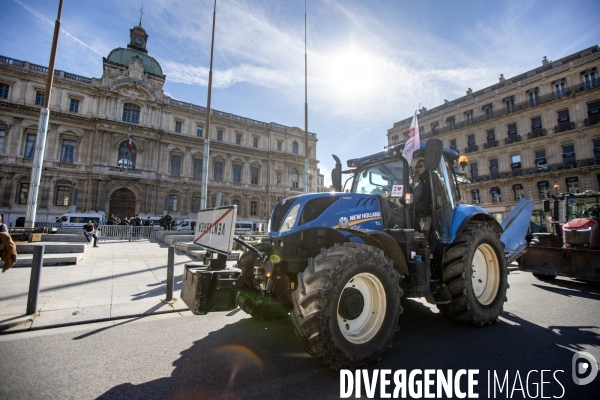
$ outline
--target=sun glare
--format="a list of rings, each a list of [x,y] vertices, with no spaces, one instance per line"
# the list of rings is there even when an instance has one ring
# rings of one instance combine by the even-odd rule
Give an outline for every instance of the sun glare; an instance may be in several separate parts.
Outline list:
[[[370,97],[380,88],[379,82],[383,79],[382,73],[382,69],[378,66],[377,57],[368,52],[354,47],[349,48],[329,56],[326,62],[326,69],[327,85],[331,87],[332,95],[350,100],[359,96],[363,99]]]

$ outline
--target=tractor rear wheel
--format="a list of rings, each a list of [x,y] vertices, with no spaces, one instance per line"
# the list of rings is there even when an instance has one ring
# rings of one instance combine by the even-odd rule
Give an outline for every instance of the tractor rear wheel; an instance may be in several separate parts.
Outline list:
[[[288,309],[272,299],[262,297],[258,291],[253,288],[254,278],[254,265],[259,255],[252,251],[246,251],[240,257],[236,266],[241,269],[242,275],[246,277],[243,287],[238,295],[237,303],[242,310],[254,318],[262,320],[271,320],[285,317],[288,313]],[[266,243],[259,243],[253,246],[258,250],[265,253],[270,254],[270,246]]]
[[[443,280],[452,294],[452,300],[449,304],[437,305],[438,309],[454,320],[481,326],[494,323],[502,312],[508,286],[507,277],[508,273],[504,251],[504,245],[500,240],[499,235],[491,225],[483,223],[469,223],[445,252],[443,266]]]
[[[327,249],[323,249],[317,257],[310,259],[306,270],[298,274],[298,288],[293,292],[292,299],[294,307],[292,314],[296,335],[303,346],[313,357],[335,369],[346,368],[356,368],[367,365],[380,357],[385,350],[391,346],[393,337],[398,328],[398,317],[402,311],[401,300],[403,292],[399,285],[400,274],[394,270],[392,261],[384,255],[383,251],[374,247],[357,243],[346,243]]]

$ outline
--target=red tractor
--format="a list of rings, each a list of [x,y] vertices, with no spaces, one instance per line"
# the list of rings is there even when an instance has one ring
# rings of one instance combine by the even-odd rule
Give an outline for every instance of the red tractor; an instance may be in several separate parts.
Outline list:
[[[537,278],[543,280],[554,279],[557,275],[571,277],[586,281],[600,282],[600,192],[594,192],[589,190],[583,193],[565,193],[554,196],[553,209],[550,209],[550,201],[544,200],[544,212],[553,212],[551,233],[534,233],[530,244],[518,260],[520,270],[532,272]]]

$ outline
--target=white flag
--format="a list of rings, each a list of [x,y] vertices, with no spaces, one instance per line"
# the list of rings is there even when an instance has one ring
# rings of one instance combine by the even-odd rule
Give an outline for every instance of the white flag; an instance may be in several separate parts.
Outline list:
[[[409,166],[411,165],[414,152],[420,148],[420,136],[418,123],[417,118],[417,112],[416,110],[408,133],[403,152],[403,156],[408,162]]]

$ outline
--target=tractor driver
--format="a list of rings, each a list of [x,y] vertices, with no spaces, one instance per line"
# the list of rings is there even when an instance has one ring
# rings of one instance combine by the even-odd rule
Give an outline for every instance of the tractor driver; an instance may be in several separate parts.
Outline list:
[[[429,214],[431,209],[431,195],[430,176],[430,172],[425,169],[425,165],[423,160],[418,160],[415,168],[413,184],[413,194],[415,215]]]

